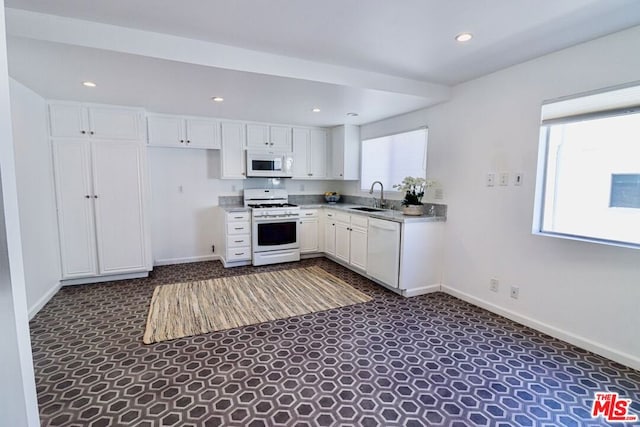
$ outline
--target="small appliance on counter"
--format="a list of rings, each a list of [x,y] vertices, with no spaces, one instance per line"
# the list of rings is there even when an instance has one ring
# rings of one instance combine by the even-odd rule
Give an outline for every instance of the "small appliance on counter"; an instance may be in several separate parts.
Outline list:
[[[288,194],[286,190],[280,189],[244,189],[244,207],[251,207],[252,237],[252,263],[257,266],[285,262],[300,261],[299,228],[300,208],[296,205],[288,203]]]
[[[338,202],[340,200],[340,196],[338,193],[334,192],[326,192],[324,195],[325,201],[326,201],[330,204],[334,204]]]

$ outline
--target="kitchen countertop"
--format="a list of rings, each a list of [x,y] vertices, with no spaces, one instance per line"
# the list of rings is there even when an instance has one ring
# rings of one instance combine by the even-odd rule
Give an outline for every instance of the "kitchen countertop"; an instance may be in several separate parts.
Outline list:
[[[350,209],[356,207],[361,207],[362,205],[342,203],[332,204],[322,204],[300,205],[300,209],[319,208],[327,208],[339,210],[351,214],[355,214],[367,216],[369,217],[403,223],[426,222],[446,222],[446,217],[442,216],[434,216],[424,215],[416,216],[404,215],[401,211],[391,210],[386,210],[374,212],[364,212]]]
[[[363,206],[362,205],[341,203],[334,204],[322,203],[316,204],[305,204],[299,205],[301,209],[312,209],[327,208],[339,210],[351,214],[361,215],[385,220],[389,220],[402,223],[425,222],[442,222],[446,221],[446,217],[442,216],[431,216],[427,215],[413,216],[404,215],[401,211],[391,210],[387,210],[376,212],[364,212],[351,209],[351,208]],[[233,205],[229,206],[220,206],[220,208],[227,212],[245,212],[250,211],[250,208],[239,205]]]

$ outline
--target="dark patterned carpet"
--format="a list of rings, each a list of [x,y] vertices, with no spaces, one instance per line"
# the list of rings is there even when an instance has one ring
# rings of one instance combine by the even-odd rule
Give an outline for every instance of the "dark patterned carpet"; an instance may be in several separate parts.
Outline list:
[[[633,400],[631,411],[640,415],[640,373],[440,293],[406,299],[389,292],[358,275],[324,258],[286,265],[224,269],[218,261],[155,268],[151,278],[63,288],[30,323],[40,412],[43,425],[94,426],[219,426],[577,426],[608,425],[600,419],[591,420],[590,409],[595,391],[615,391]],[[150,299],[155,285],[286,268],[295,268],[317,264],[374,298],[372,302],[282,320],[151,345],[141,344]]]

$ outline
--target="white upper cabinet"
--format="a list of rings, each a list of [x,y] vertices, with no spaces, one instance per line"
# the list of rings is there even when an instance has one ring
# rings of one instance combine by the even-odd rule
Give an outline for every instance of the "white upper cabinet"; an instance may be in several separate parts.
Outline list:
[[[359,127],[355,125],[345,125],[332,128],[331,149],[331,171],[330,178],[338,180],[356,180],[360,179],[360,134]]]
[[[220,136],[220,126],[217,121],[202,119],[186,119],[186,133],[188,146],[195,148],[221,149]]]
[[[221,178],[226,179],[246,179],[246,169],[245,130],[244,124],[236,122],[221,122],[221,153],[220,157],[221,163]]]
[[[285,126],[272,126],[261,124],[247,124],[246,126],[247,148],[253,150],[263,149],[262,150],[274,151],[291,152],[292,150],[292,128]]]
[[[154,146],[198,148],[209,149],[220,149],[220,125],[218,121],[204,118],[187,118],[178,116],[160,115],[147,115],[148,139],[149,145]]]
[[[88,105],[64,102],[53,102],[49,104],[50,132],[52,137],[61,137],[68,138],[87,137],[103,139],[128,140],[139,140],[143,138],[142,127],[142,110],[134,108]]]
[[[326,178],[327,131],[320,129],[293,128],[293,153],[294,157],[293,170],[293,179],[322,179]]]

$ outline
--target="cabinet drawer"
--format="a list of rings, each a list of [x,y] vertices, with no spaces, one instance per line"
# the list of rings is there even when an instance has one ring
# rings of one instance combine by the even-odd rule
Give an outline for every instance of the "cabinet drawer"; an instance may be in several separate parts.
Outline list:
[[[317,209],[301,209],[300,214],[301,218],[316,218],[318,217],[318,213]]]
[[[246,234],[250,234],[250,228],[251,230],[250,223],[248,222],[232,222],[227,224],[227,234],[230,235]]]
[[[246,234],[248,235],[239,235],[227,236],[227,247],[230,248],[234,248],[246,246],[250,246],[251,244],[251,240],[250,235]]]
[[[334,217],[335,221],[341,222],[349,224],[350,222],[350,215],[348,214],[343,213],[339,212],[336,212]]]
[[[227,222],[246,222],[250,221],[250,213],[248,212],[229,212],[227,213],[226,214]]]
[[[359,215],[352,215],[351,218],[351,224],[352,226],[356,226],[366,228],[368,227],[368,217]]]
[[[227,248],[227,261],[231,261],[250,260],[251,258],[251,247],[239,247],[237,248]]]

